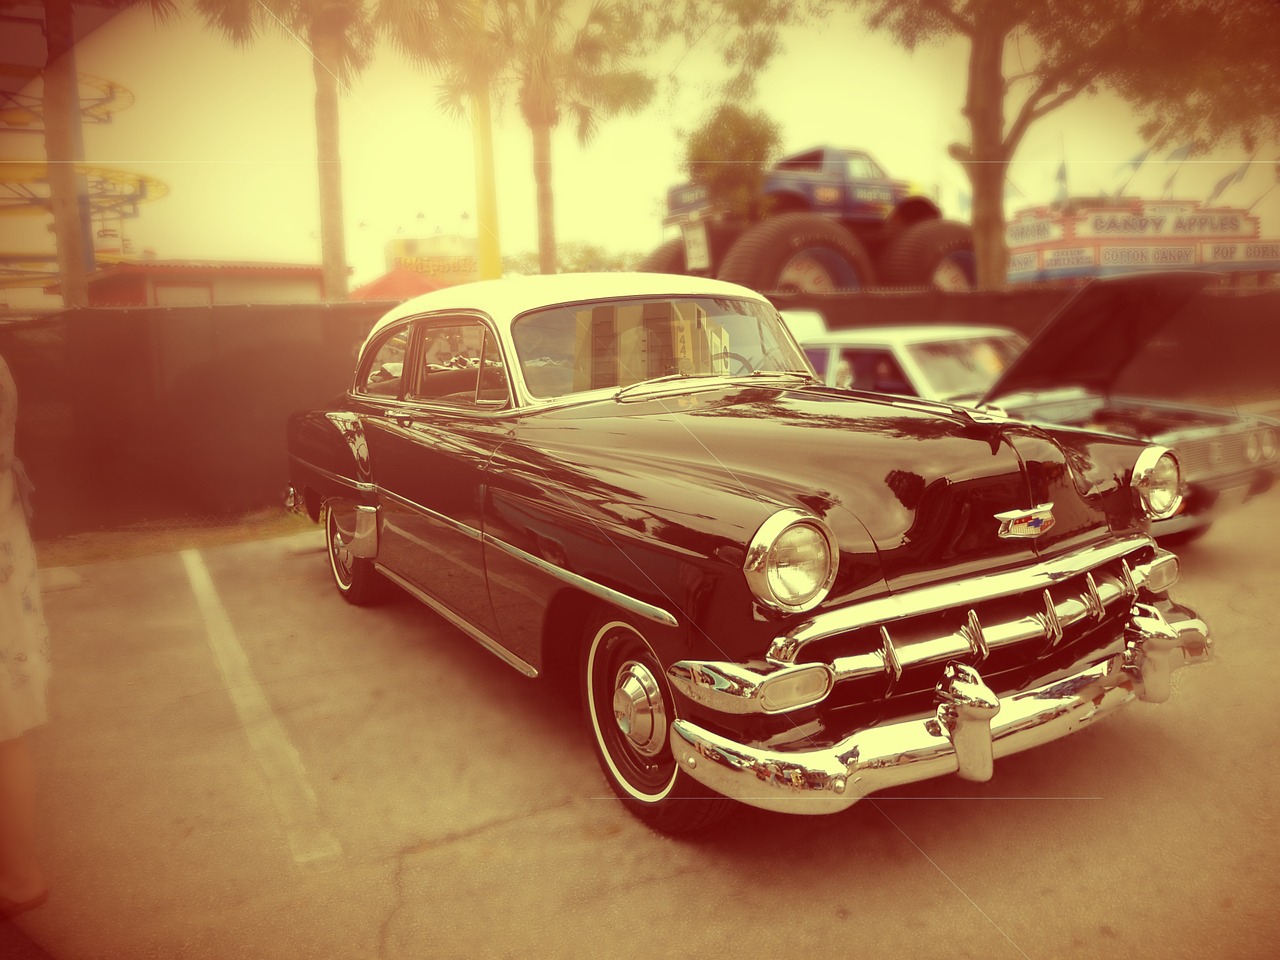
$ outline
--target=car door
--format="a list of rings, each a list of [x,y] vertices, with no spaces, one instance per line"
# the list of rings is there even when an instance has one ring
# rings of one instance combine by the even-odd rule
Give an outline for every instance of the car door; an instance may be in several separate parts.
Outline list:
[[[510,391],[498,341],[482,317],[452,316],[419,319],[414,325],[412,352],[404,385],[403,400],[367,420],[368,444],[382,512],[379,563],[461,619],[488,635],[495,635],[495,624],[485,579],[482,537],[482,503],[486,487],[486,469],[495,451],[509,435]]]

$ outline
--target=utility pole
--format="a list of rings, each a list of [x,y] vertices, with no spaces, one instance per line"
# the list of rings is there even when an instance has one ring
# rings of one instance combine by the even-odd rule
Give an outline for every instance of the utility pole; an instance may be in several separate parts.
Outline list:
[[[478,77],[472,95],[472,120],[475,168],[479,274],[481,279],[495,279],[502,276],[494,170],[489,91],[487,77]],[[484,0],[475,0],[478,17],[478,29],[484,29]]]

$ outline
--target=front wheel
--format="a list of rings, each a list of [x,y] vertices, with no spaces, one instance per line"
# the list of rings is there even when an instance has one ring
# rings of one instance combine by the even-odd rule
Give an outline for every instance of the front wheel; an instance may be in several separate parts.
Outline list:
[[[582,667],[584,710],[593,735],[598,760],[610,786],[630,812],[657,831],[675,834],[697,831],[723,818],[732,807],[732,802],[707,790],[680,770],[669,748],[670,724],[676,719],[671,692],[659,663],[649,643],[633,624],[614,618],[589,629]]]
[[[386,582],[378,573],[370,559],[355,556],[352,550],[356,523],[356,511],[353,505],[340,502],[330,502],[323,507],[327,552],[335,587],[346,601],[358,606],[372,605],[382,599]]]

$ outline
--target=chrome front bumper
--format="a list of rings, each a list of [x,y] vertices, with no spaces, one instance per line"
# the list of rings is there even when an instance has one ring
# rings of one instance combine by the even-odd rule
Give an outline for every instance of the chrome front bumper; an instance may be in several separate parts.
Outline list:
[[[671,751],[683,770],[713,791],[756,807],[788,813],[821,814],[842,811],[875,791],[953,773],[980,782],[992,777],[994,760],[1064,737],[1118,710],[1135,699],[1160,703],[1169,697],[1171,674],[1181,667],[1211,660],[1212,646],[1205,623],[1197,618],[1171,622],[1153,606],[1135,603],[1126,632],[1125,651],[1061,680],[1001,697],[995,696],[974,668],[954,660],[944,667],[936,688],[936,711],[933,717],[884,724],[858,732],[829,747],[807,751],[742,745],[682,719],[672,724]]]

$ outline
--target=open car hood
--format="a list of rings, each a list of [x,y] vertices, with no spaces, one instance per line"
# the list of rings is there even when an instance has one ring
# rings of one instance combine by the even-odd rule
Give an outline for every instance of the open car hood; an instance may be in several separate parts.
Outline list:
[[[1091,281],[1069,300],[1046,323],[982,399],[981,403],[995,403],[1011,394],[1077,386],[1104,394],[1160,329],[1181,312],[1204,288],[1218,278],[1209,272],[1155,272]]]

